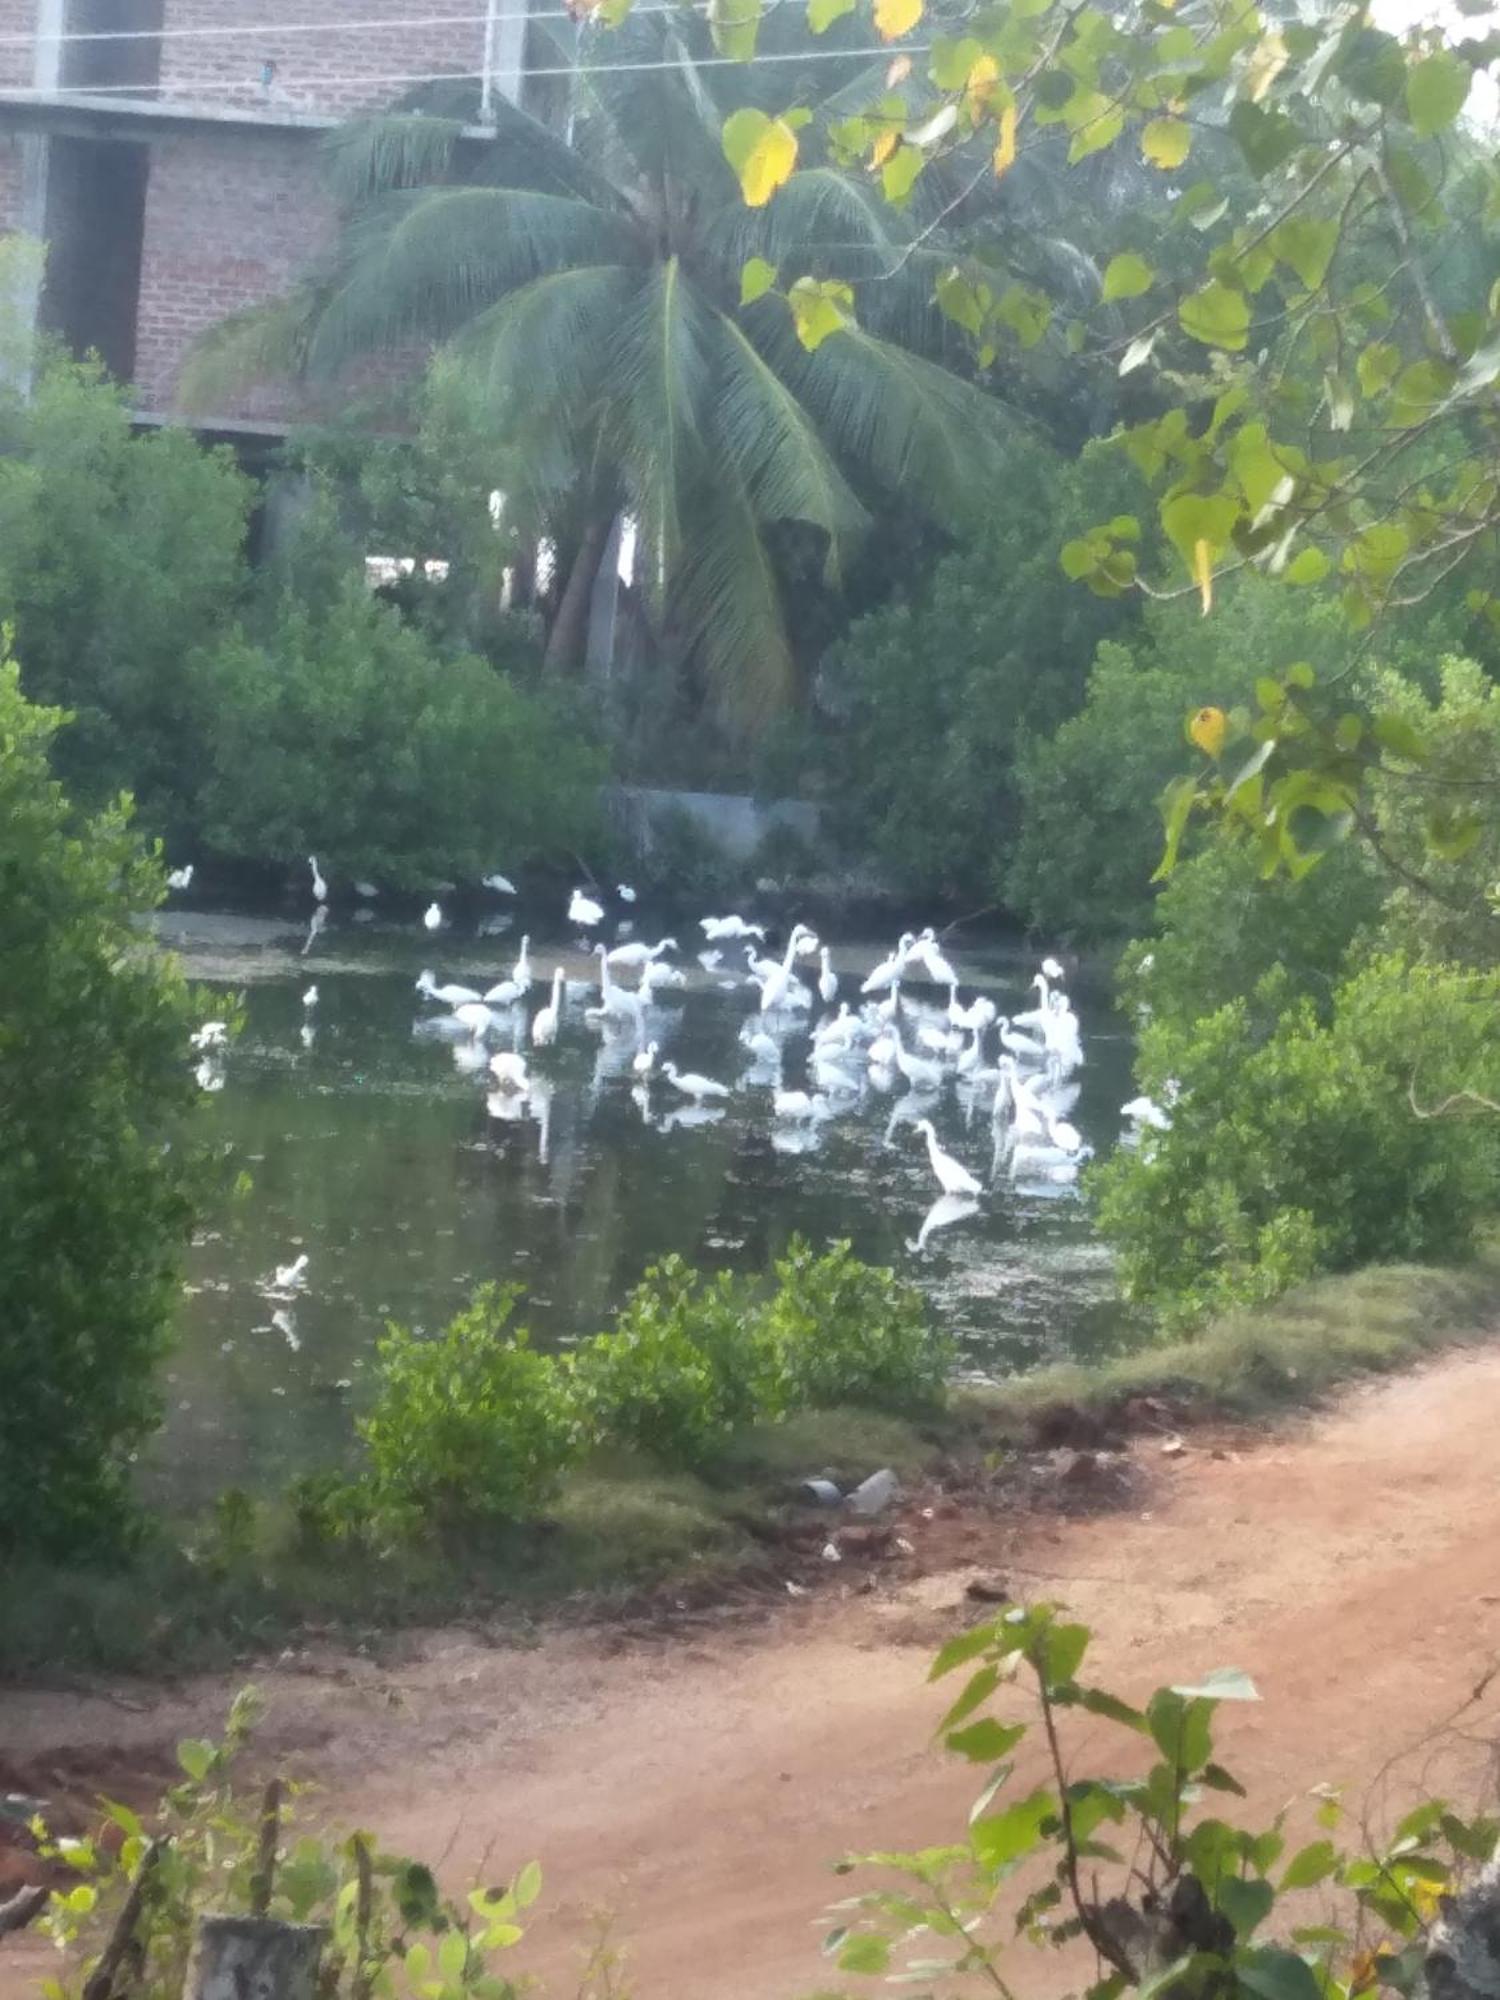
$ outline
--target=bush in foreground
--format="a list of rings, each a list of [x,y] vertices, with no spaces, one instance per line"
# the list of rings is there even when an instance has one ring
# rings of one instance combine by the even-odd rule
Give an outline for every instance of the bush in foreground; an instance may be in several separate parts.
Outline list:
[[[1454,1094],[1500,1092],[1500,1043],[1495,1034],[1500,976],[1418,964],[1393,956],[1373,961],[1337,986],[1325,1016],[1309,997],[1289,1002],[1287,974],[1268,973],[1250,994],[1197,1021],[1154,1021],[1143,1033],[1137,1076],[1157,1099],[1175,1097],[1170,1131],[1148,1135],[1137,1151],[1122,1150],[1091,1174],[1101,1233],[1117,1247],[1126,1294],[1154,1305],[1165,1323],[1189,1323],[1219,1308],[1270,1297],[1311,1273],[1389,1259],[1441,1260],[1471,1253],[1479,1225],[1500,1199],[1500,1117],[1466,1101],[1438,1110]]]
[[[591,1450],[623,1447],[675,1470],[707,1467],[735,1432],[803,1410],[845,1405],[890,1410],[932,1408],[941,1398],[949,1350],[928,1324],[920,1294],[886,1270],[861,1263],[843,1243],[820,1255],[795,1238],[767,1285],[725,1274],[706,1276],[674,1257],[649,1270],[620,1312],[615,1328],[563,1356],[537,1352],[513,1322],[516,1291],[490,1286],[435,1340],[393,1326],[380,1346],[380,1393],[360,1428],[366,1463],[353,1487],[311,1481],[297,1497],[310,1532],[346,1532],[373,1524],[396,1535],[535,1519],[556,1495],[562,1474]]]
[[[129,1461],[156,1421],[155,1367],[165,1347],[203,1165],[184,1126],[198,1096],[188,1054],[193,998],[171,962],[142,948],[138,924],[165,892],[161,870],[134,833],[124,806],[89,818],[77,813],[49,772],[49,752],[62,715],[26,702],[14,667],[0,659],[0,1100],[6,1141],[0,1155],[0,1564],[19,1556],[86,1557],[116,1543],[130,1521]]]

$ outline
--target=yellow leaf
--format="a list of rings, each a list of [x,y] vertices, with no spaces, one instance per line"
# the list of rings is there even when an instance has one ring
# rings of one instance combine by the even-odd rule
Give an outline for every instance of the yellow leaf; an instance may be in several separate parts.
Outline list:
[[[921,19],[924,11],[924,0],[875,0],[874,21],[877,31],[883,40],[889,42],[909,33]]]
[[[1015,160],[1017,148],[1017,108],[1013,101],[1006,104],[1000,116],[999,138],[994,155],[994,171],[997,178],[1004,175]]]
[[[1194,744],[1208,756],[1217,759],[1222,750],[1227,735],[1227,719],[1224,711],[1216,707],[1205,707],[1198,710],[1189,723],[1189,735]],[[1205,550],[1208,544],[1200,544]]]
[[[899,139],[899,133],[893,128],[878,135],[872,146],[869,164],[872,170],[879,169],[894,151]]]
[[[983,54],[973,64],[965,84],[966,107],[971,118],[976,122],[1000,76],[999,66],[992,54]]]
[[[1247,93],[1251,102],[1258,103],[1265,97],[1288,60],[1288,49],[1282,36],[1277,30],[1264,35],[1253,51],[1246,68]]]
[[[1191,136],[1190,126],[1181,119],[1167,117],[1153,119],[1146,124],[1142,133],[1142,154],[1148,162],[1165,171],[1169,171],[1181,165],[1188,155]]]
[[[891,61],[886,74],[886,88],[892,91],[908,78],[912,69],[912,61],[909,55],[902,54]]]
[[[723,152],[738,175],[746,204],[757,207],[766,205],[778,187],[788,179],[796,166],[798,144],[795,132],[785,119],[773,119],[757,108],[746,107],[732,114],[725,122],[722,134]]]
[[[1213,569],[1214,547],[1205,537],[1194,542],[1192,571],[1199,590],[1202,615],[1207,616],[1212,608],[1213,596]]]

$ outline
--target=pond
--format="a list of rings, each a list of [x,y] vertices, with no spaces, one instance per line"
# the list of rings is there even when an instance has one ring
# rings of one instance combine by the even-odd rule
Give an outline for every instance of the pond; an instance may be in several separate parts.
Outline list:
[[[196,1507],[230,1484],[264,1492],[347,1452],[377,1338],[388,1319],[436,1330],[488,1279],[524,1285],[527,1321],[542,1344],[568,1343],[601,1330],[648,1264],[672,1251],[708,1266],[761,1271],[797,1231],[819,1243],[847,1236],[861,1256],[892,1265],[924,1288],[974,1374],[1006,1371],[1106,1344],[1115,1323],[1108,1256],[1092,1238],[1077,1188],[992,1174],[989,1094],[945,1084],[932,1113],[941,1143],[987,1183],[976,1213],[921,1237],[938,1192],[904,1087],[865,1090],[841,1115],[800,1129],[774,1119],[770,1079],[739,1039],[758,1002],[754,987],[722,982],[744,959],[736,944],[712,972],[694,962],[703,937],[676,915],[688,985],[657,994],[650,1031],[676,1066],[733,1084],[732,1096],[700,1118],[660,1077],[642,1092],[631,1070],[634,1038],[603,1039],[583,1018],[592,961],[558,914],[532,926],[533,1012],[556,965],[570,981],[557,1045],[530,1058],[535,1088],[509,1102],[414,984],[421,970],[484,990],[511,970],[526,912],[436,934],[363,912],[333,918],[309,942],[305,922],[169,911],[158,926],[197,978],[244,994],[245,1030],[229,1050],[208,1117],[246,1184],[203,1224],[190,1252],[178,1343],[167,1368],[168,1417],[145,1472],[167,1504]],[[1114,1145],[1129,1084],[1129,1041],[1098,983],[1078,974],[1069,982],[1086,1049],[1070,1120],[1097,1151]],[[1036,957],[1000,943],[946,943],[967,998],[985,991],[1004,1014],[1025,1008]],[[825,929],[845,996],[889,946],[884,939],[843,939]],[[306,1255],[305,1285],[290,1300],[266,1298],[274,1270]],[[806,1030],[786,1042],[785,1087],[805,1084]],[[636,934],[655,940],[660,928],[642,911]]]

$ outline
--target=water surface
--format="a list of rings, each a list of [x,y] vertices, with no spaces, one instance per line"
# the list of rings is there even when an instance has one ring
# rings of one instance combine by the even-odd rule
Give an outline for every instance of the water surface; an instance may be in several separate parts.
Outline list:
[[[893,1265],[925,1289],[973,1372],[1006,1370],[1097,1347],[1113,1329],[1108,1260],[1091,1235],[1077,1190],[992,1178],[989,1107],[946,1085],[933,1113],[941,1142],[988,1182],[978,1213],[916,1244],[938,1192],[902,1093],[866,1092],[856,1109],[804,1135],[776,1127],[767,1082],[741,1082],[750,1061],[738,1035],[757,1001],[753,987],[726,991],[692,960],[702,941],[677,919],[691,985],[661,994],[651,1030],[680,1067],[737,1085],[722,1117],[701,1124],[672,1117],[685,1102],[658,1082],[643,1105],[632,1092],[631,1042],[604,1042],[583,1020],[584,988],[569,996],[558,1046],[531,1061],[539,1086],[503,1120],[486,1110],[490,1078],[470,1068],[413,988],[420,969],[482,989],[508,973],[520,927],[487,936],[333,918],[306,950],[303,926],[262,919],[168,915],[162,927],[197,975],[244,993],[246,1028],[229,1053],[209,1117],[250,1185],[207,1220],[190,1254],[179,1344],[170,1367],[168,1424],[151,1457],[150,1480],[172,1502],[195,1506],[230,1483],[264,1491],[346,1452],[377,1336],[388,1319],[436,1330],[489,1278],[524,1284],[527,1320],[542,1343],[566,1343],[600,1330],[647,1265],[672,1250],[708,1266],[761,1271],[796,1231],[819,1243],[847,1236],[861,1256]],[[1128,1087],[1129,1043],[1097,991],[1073,981],[1087,1055],[1072,1121],[1097,1149],[1113,1145]],[[1034,958],[1003,946],[948,943],[966,990],[990,991],[1003,1013],[1025,1007]],[[532,936],[535,1011],[556,963],[578,983],[591,976],[577,939],[554,925],[552,937]],[[849,995],[886,943],[825,933]],[[289,1303],[264,1296],[271,1273],[306,1252],[307,1288]],[[805,1033],[787,1042],[785,1085],[802,1088]],[[659,935],[643,913],[639,934]]]

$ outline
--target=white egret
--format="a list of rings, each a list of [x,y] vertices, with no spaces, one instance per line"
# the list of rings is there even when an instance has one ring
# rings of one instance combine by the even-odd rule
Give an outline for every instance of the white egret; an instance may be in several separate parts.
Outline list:
[[[222,1090],[226,1082],[223,1067],[212,1052],[201,1057],[194,1070],[194,1077],[198,1087],[206,1093],[214,1093]]]
[[[531,1024],[531,1038],[535,1047],[547,1047],[555,1042],[560,1026],[564,972],[559,966],[553,973],[550,1002],[538,1011]]]
[[[910,955],[924,963],[933,981],[941,986],[952,987],[957,984],[957,973],[939,948],[934,930],[929,926],[923,932],[914,945]]]
[[[699,1102],[711,1098],[728,1098],[731,1093],[727,1085],[697,1073],[681,1073],[671,1061],[662,1064],[662,1074],[677,1090]]]
[[[966,1008],[959,1003],[957,983],[950,986],[950,998],[947,1012],[948,1018],[954,1026],[966,1031],[986,1027],[997,1019],[997,1010],[994,1002],[985,996],[979,996]]]
[[[818,989],[820,997],[825,1005],[832,1005],[838,997],[838,977],[832,969],[828,947],[820,947],[821,970],[818,981]]]
[[[860,990],[862,994],[871,994],[882,991],[899,983],[916,940],[914,934],[907,932],[902,935],[895,952],[875,966],[862,984]]]
[[[722,918],[706,917],[700,920],[700,927],[709,943],[741,939],[752,936],[763,941],[766,934],[764,925],[748,923],[736,913]]]
[[[515,886],[507,876],[499,872],[494,872],[482,878],[482,885],[498,894],[513,896],[517,894]]]
[[[290,1265],[274,1267],[273,1287],[276,1292],[292,1292],[305,1287],[309,1258],[307,1253],[301,1253]]]
[[[533,980],[533,974],[529,951],[529,933],[522,936],[519,953],[511,971],[511,977],[521,988],[523,992],[529,990]]]
[[[637,900],[637,893],[633,886],[621,883],[617,885],[617,894],[620,900],[628,904],[634,904]]]
[[[941,1028],[926,1022],[917,1029],[917,1040],[921,1047],[940,1057],[956,1055],[963,1046],[962,1037],[952,1028]]]
[[[435,899],[424,912],[422,921],[425,928],[430,932],[435,932],[441,927],[444,920],[440,904]]]
[[[308,862],[311,874],[311,887],[316,902],[321,904],[328,900],[328,885],[319,868],[316,857],[309,855]]]
[[[649,998],[658,986],[676,990],[686,987],[687,979],[685,972],[660,960],[651,960],[642,965],[640,987],[642,995]]]
[[[490,1008],[478,999],[461,1003],[453,1009],[455,1020],[466,1029],[473,1040],[479,1041],[494,1023]]]
[[[482,997],[485,1004],[497,1008],[508,1008],[515,1005],[529,988],[529,981],[525,986],[513,977],[507,977],[487,990]]]
[[[201,1025],[192,1035],[189,1040],[190,1047],[196,1051],[207,1051],[222,1048],[227,1044],[228,1032],[226,1023],[221,1020],[211,1020]]]
[[[820,941],[816,934],[804,926],[798,925],[797,930],[799,935],[798,956],[810,959],[818,956],[822,949]]]
[[[318,1004],[319,992],[316,983],[307,987],[301,996],[304,1009],[312,1009]]]
[[[1003,1015],[998,1017],[999,1038],[1002,1046],[1013,1055],[1024,1060],[1043,1061],[1048,1053],[1046,1043],[1017,1032],[1009,1018]]]
[[[504,1090],[524,1091],[529,1088],[530,1081],[526,1060],[523,1056],[511,1051],[500,1051],[490,1058],[489,1067],[499,1086]]]
[[[172,890],[184,891],[190,887],[194,873],[194,864],[190,863],[169,871],[166,878],[168,888]]]
[[[601,922],[605,914],[603,906],[578,888],[574,888],[567,909],[567,920],[586,928],[592,928]]]
[[[848,1003],[844,1002],[840,1006],[838,1015],[825,1020],[815,1029],[813,1039],[817,1047],[832,1052],[849,1046],[857,1038],[859,1024]]]
[[[426,998],[454,1007],[488,998],[472,988],[454,983],[436,984],[434,972],[425,968],[415,983],[416,990]]]
[[[1078,1155],[1084,1151],[1084,1141],[1077,1128],[1065,1119],[1047,1115],[1046,1122],[1048,1135],[1054,1145],[1067,1155]]]
[[[675,939],[667,938],[650,947],[642,941],[634,941],[618,945],[608,952],[607,956],[609,964],[627,967],[643,967],[659,958],[669,950],[675,951],[679,948]]]
[[[314,1046],[316,1039],[316,1030],[311,1020],[304,1021],[298,1036],[304,1049],[310,1049]]]
[[[631,1067],[634,1074],[641,1078],[648,1078],[655,1070],[660,1045],[654,1040],[650,1042],[633,1057]]]
[[[1064,968],[1055,957],[1047,956],[1041,962],[1041,971],[1050,981],[1061,982],[1065,976]]]
[[[982,1193],[982,1184],[963,1164],[940,1147],[931,1120],[922,1118],[914,1128],[925,1137],[931,1168],[945,1195],[976,1197]]]
[[[915,1055],[906,1049],[900,1038],[899,1028],[893,1027],[892,1032],[897,1067],[910,1085],[920,1089],[936,1089],[942,1082],[944,1070],[940,1062]]]
[[[1121,1115],[1138,1126],[1161,1131],[1170,1130],[1171,1122],[1170,1114],[1148,1096],[1140,1095],[1121,1106]]]
[[[791,1122],[806,1122],[827,1117],[831,1114],[831,1107],[824,1096],[796,1090],[778,1090],[773,1097],[773,1110],[776,1117]]]

